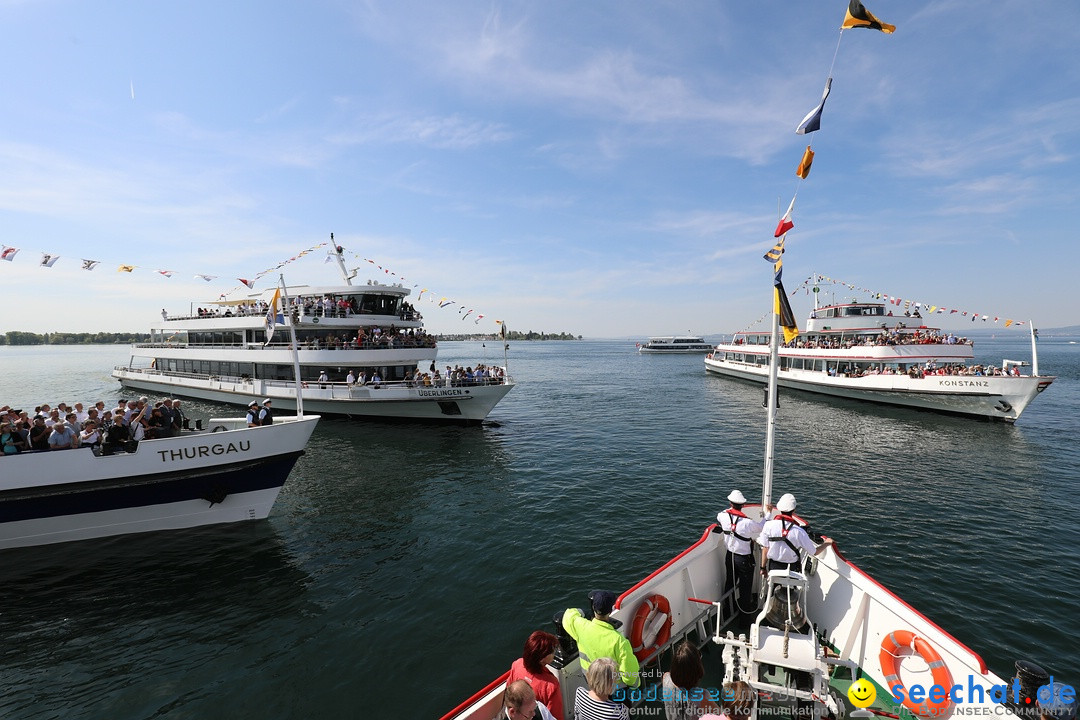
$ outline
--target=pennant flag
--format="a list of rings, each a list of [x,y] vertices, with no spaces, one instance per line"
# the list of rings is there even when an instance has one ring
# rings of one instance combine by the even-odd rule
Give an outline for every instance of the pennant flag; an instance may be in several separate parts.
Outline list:
[[[423,294],[429,290],[425,288],[423,289],[422,289],[417,297],[418,302],[421,298],[422,298]]]
[[[881,22],[864,7],[860,0],[850,0],[846,15],[841,27],[842,29],[855,28],[864,28],[878,30],[890,34],[895,31],[895,26]]]
[[[506,324],[500,320],[496,320],[496,323],[500,325],[500,334],[502,339],[505,340],[507,332]]]
[[[123,272],[132,273],[136,266],[131,265],[121,265],[117,267],[117,272]]]
[[[196,279],[202,279],[207,282],[210,282],[218,276],[207,275],[201,274],[197,274],[193,276]]]
[[[94,269],[100,262],[86,259],[81,260],[82,265],[82,269],[90,271]]]
[[[455,301],[446,301],[443,297],[443,301],[439,303],[439,307],[445,307],[447,306],[455,303]]]
[[[171,278],[174,273],[175,275],[175,271],[167,270],[158,270],[157,272],[167,278]]]
[[[237,278],[240,282],[250,289],[253,289],[254,285],[254,280],[249,280],[241,278]]]
[[[328,253],[324,261],[324,265],[333,261],[333,256],[329,253]]]
[[[462,317],[462,321],[463,320],[469,316],[473,311],[471,308],[469,311],[465,313]]]
[[[796,175],[802,179],[806,179],[810,171],[813,160],[815,154],[812,150],[810,145],[808,145],[800,162],[797,168]]]
[[[60,256],[43,253],[41,261],[39,266],[52,268]]]
[[[796,129],[796,134],[805,134],[819,130],[820,126],[821,116],[825,102],[831,90],[832,77],[828,77],[820,103],[809,113],[805,117]]]
[[[774,277],[774,312],[779,318],[779,323],[783,330],[785,343],[790,343],[797,337],[799,333],[794,316],[782,284],[782,261],[778,261],[775,266]]]
[[[768,261],[774,264],[779,261],[784,251],[784,242],[785,238],[782,237],[763,257]]]
[[[791,215],[794,203],[797,196],[793,196],[793,197],[786,212],[780,220],[773,237],[780,237],[793,228],[793,223],[791,220]]]
[[[3,246],[2,250],[0,250],[0,259],[9,261],[13,261],[15,255],[19,252],[18,248],[7,246]]]
[[[264,347],[269,344],[273,336],[278,320],[278,315],[277,311],[280,295],[280,288],[278,286],[269,305],[265,321],[266,339],[264,343]],[[284,322],[283,316],[279,322]]]

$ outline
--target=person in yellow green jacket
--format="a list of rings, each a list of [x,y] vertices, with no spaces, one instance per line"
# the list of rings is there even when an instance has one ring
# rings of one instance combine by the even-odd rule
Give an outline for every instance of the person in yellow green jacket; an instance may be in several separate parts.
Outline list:
[[[567,632],[577,643],[581,667],[586,671],[593,661],[601,657],[607,657],[614,660],[619,669],[623,682],[629,687],[638,687],[640,683],[639,663],[634,654],[629,640],[615,629],[609,620],[616,598],[613,592],[602,590],[593,590],[589,595],[594,617],[589,621],[578,608],[570,608],[565,611],[562,618],[562,625]]]

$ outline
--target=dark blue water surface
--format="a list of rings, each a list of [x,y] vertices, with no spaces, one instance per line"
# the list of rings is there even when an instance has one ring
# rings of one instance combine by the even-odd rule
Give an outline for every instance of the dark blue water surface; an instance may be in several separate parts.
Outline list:
[[[0,718],[194,718],[437,718],[509,667],[530,631],[549,627],[553,612],[581,603],[590,587],[624,590],[699,537],[734,486],[753,498],[759,495],[765,431],[761,388],[705,374],[700,356],[640,356],[631,341],[512,343],[508,367],[519,383],[481,428],[323,421],[267,521],[0,553]],[[1050,339],[1040,342],[1040,370],[1060,377],[1013,426],[792,394],[781,395],[774,496],[791,491],[816,529],[835,537],[844,554],[973,649],[1000,675],[1011,676],[1014,659],[1031,659],[1074,686],[1080,679],[1079,619],[1080,533],[1072,516],[1080,486],[1080,346]],[[1,404],[114,400],[121,393],[107,371],[127,358],[125,347],[0,348]],[[498,343],[443,343],[439,363],[503,361]],[[995,340],[977,343],[977,356],[984,361],[1029,357],[1027,342]],[[222,406],[189,402],[191,416],[236,415]]]

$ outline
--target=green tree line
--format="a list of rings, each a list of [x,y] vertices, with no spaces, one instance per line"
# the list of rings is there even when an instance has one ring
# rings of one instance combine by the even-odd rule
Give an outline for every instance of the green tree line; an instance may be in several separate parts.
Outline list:
[[[21,331],[9,331],[4,334],[0,334],[0,345],[42,345],[103,344],[128,344],[149,341],[149,333],[110,333],[106,332],[90,333],[80,333],[58,332],[41,334]]]

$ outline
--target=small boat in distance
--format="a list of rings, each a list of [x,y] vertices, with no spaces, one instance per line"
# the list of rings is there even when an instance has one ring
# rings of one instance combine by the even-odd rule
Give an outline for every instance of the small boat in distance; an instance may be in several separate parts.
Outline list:
[[[114,452],[97,446],[58,450],[27,451],[4,456],[0,488],[0,549],[23,547],[151,531],[167,530],[266,518],[319,420],[317,416],[276,418],[272,425],[248,428],[244,419],[210,419],[207,431],[185,430],[172,437],[128,442]]]
[[[667,354],[686,353],[706,353],[711,351],[713,346],[700,337],[689,335],[682,336],[666,336],[650,337],[645,344],[637,344],[637,348],[640,353],[663,353]]]
[[[815,307],[808,320],[806,332],[779,348],[779,386],[839,397],[1014,423],[1032,400],[1055,380],[1055,376],[1039,376],[1033,333],[1031,375],[1020,375],[1020,368],[1029,365],[1026,361],[1004,360],[1001,367],[974,364],[973,341],[925,325],[917,310],[913,315],[893,316],[883,303],[856,302]],[[769,369],[769,332],[743,331],[735,334],[730,342],[719,344],[703,361],[709,373],[765,384]]]
[[[386,285],[370,280],[365,285],[352,285],[358,271],[346,271],[341,245],[331,252],[345,284],[328,286],[297,286],[284,288],[282,312],[288,312],[297,340],[298,363],[305,410],[323,415],[480,424],[515,384],[504,367],[476,365],[465,368],[438,368],[436,339],[425,331],[421,314],[406,300],[412,291],[399,284]],[[292,341],[282,333],[269,333],[268,309],[276,292],[273,288],[236,299],[212,301],[196,312],[164,315],[159,326],[151,328],[151,342],[133,345],[128,364],[115,367],[111,374],[127,388],[243,405],[253,396],[270,397],[279,408],[296,408]]]

